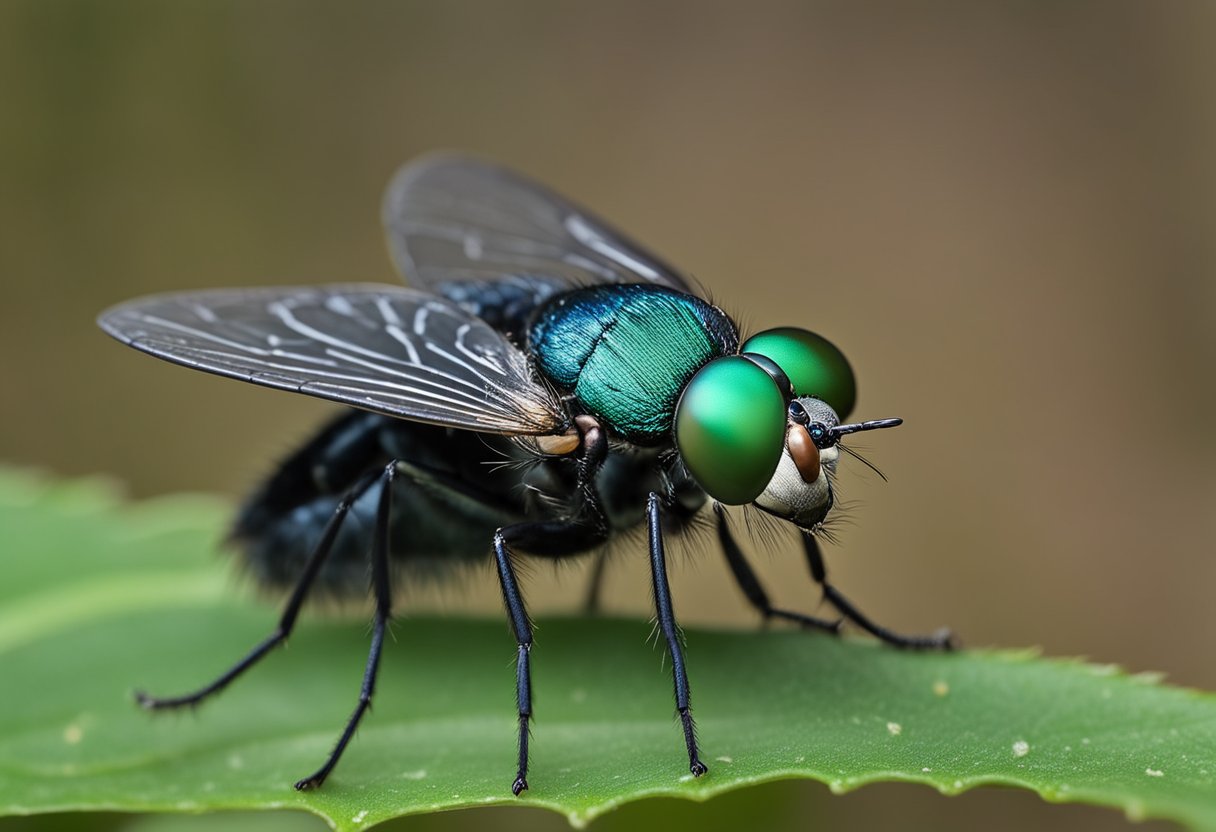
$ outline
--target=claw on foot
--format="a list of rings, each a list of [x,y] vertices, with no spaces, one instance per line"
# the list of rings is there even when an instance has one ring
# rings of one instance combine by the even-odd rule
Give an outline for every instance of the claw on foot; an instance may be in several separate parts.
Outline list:
[[[514,796],[519,796],[524,791],[528,790],[528,784],[524,776],[522,774],[517,776],[512,785],[511,790]]]
[[[325,779],[324,776],[313,775],[313,776],[297,781],[293,787],[298,791],[311,791],[320,788]]]
[[[932,650],[937,650],[945,652],[950,652],[960,648],[950,628],[941,628],[930,635],[908,639],[904,646],[910,649],[919,651]]]
[[[937,649],[948,651],[957,650],[960,646],[955,636],[949,628],[941,628],[933,633],[931,638],[936,644]]]
[[[708,769],[706,765],[698,759],[692,762],[690,766],[690,770],[694,777],[700,777],[708,773]]]

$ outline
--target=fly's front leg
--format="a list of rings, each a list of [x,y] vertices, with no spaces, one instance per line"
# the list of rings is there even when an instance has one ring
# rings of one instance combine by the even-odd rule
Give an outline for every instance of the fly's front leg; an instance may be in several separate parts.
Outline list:
[[[694,721],[691,713],[690,694],[679,630],[674,614],[666,567],[661,525],[661,501],[658,494],[651,492],[648,499],[647,520],[653,591],[659,626],[665,639],[672,661],[675,702],[682,726],[689,758],[689,769],[696,778],[707,773],[708,769],[699,757]]]
[[[804,532],[801,536],[809,569],[814,580],[821,585],[825,597],[842,615],[882,641],[893,646],[906,649],[933,650],[952,650],[955,646],[951,632],[946,628],[928,636],[905,636],[878,625],[860,611],[827,580],[825,566],[817,540],[809,533]]]
[[[718,537],[729,566],[736,581],[753,607],[766,619],[778,618],[791,621],[807,628],[824,630],[837,636],[840,632],[841,619],[828,620],[796,612],[773,607],[769,598],[730,532],[725,511],[721,505],[715,503],[714,511],[717,522]]]

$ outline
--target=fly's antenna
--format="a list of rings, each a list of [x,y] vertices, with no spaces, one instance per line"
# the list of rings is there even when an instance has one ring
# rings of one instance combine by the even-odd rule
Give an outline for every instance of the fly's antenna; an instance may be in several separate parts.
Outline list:
[[[858,432],[900,426],[904,421],[900,418],[891,418],[841,425],[830,426],[820,421],[812,421],[810,415],[799,401],[795,400],[789,404],[789,416],[795,423],[804,427],[817,448],[823,450],[837,445],[842,436]]]
[[[826,434],[830,443],[827,447],[836,444],[842,436],[858,432],[878,429],[896,427],[902,424],[903,420],[899,418],[890,418],[886,419],[874,420],[864,422],[835,426],[826,429]]]

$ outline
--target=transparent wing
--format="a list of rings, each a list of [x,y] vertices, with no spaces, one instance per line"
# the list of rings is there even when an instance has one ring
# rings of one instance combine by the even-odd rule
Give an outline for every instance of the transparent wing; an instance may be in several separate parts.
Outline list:
[[[438,154],[404,165],[392,179],[385,196],[382,215],[395,265],[408,281],[456,299],[468,293],[460,287],[487,288],[497,292],[513,288],[543,296],[557,291],[595,283],[655,283],[696,295],[688,280],[656,256],[632,242],[600,218],[536,182],[500,166],[466,156]]]
[[[348,284],[316,287],[205,291],[140,298],[103,312],[97,322],[108,334],[142,351],[179,364],[265,386],[299,392],[411,420],[506,434],[547,434],[561,431],[566,420],[561,403],[553,391],[534,380],[525,356],[501,334],[452,303],[423,292],[392,286]]]

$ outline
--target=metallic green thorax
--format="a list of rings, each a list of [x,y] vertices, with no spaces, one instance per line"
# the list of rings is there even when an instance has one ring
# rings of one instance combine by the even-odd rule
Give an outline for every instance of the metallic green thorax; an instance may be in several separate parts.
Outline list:
[[[559,388],[576,396],[583,408],[600,418],[618,437],[642,446],[670,441],[676,402],[692,375],[712,359],[738,350],[738,333],[733,323],[717,308],[698,298],[654,285],[595,285],[562,295],[540,309],[528,333],[529,351],[535,356],[539,370]]]

